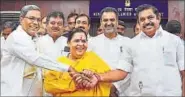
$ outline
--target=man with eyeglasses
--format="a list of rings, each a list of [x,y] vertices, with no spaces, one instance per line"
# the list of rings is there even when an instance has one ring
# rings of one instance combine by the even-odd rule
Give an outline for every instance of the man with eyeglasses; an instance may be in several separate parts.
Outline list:
[[[20,18],[20,24],[15,31],[11,34],[9,36],[6,41],[3,56],[1,60],[1,96],[24,96],[28,95],[23,92],[23,85],[24,79],[23,81],[24,74],[24,70],[26,65],[31,65],[52,70],[71,72],[72,71],[76,72],[75,71],[74,69],[66,65],[57,62],[42,54],[40,54],[36,51],[36,47],[34,41],[33,43],[32,37],[35,36],[36,32],[38,31],[40,27],[39,25],[41,21],[41,15],[40,8],[35,5],[26,5],[21,9]],[[30,85],[29,89],[32,88]]]

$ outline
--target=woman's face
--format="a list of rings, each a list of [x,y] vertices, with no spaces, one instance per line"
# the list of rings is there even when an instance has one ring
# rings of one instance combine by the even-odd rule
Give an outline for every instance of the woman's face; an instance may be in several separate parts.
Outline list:
[[[71,57],[74,59],[78,59],[82,57],[86,51],[87,49],[88,44],[87,43],[87,39],[84,33],[82,32],[78,32],[73,35],[71,40],[68,44],[70,48]]]

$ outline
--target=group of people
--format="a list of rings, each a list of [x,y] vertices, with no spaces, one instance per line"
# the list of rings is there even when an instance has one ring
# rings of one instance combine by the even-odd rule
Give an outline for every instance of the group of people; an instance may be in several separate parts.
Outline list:
[[[105,7],[100,13],[100,24],[97,35],[96,37],[91,37],[88,32],[89,32],[91,22],[89,16],[85,14],[80,14],[72,13],[67,17],[68,27],[64,28],[65,21],[63,13],[59,11],[52,12],[42,19],[41,18],[41,12],[39,7],[35,5],[26,5],[21,9],[20,18],[20,24],[8,37],[3,44],[1,51],[1,96],[80,96],[109,96],[113,97],[124,96],[185,96],[185,77],[184,54],[184,42],[177,36],[172,34],[165,30],[160,26],[161,16],[157,8],[151,5],[145,4],[138,6],[136,11],[137,23],[134,30],[138,32],[135,37],[131,39],[124,36],[124,30],[126,27],[124,22],[119,20],[117,9],[110,7]]]

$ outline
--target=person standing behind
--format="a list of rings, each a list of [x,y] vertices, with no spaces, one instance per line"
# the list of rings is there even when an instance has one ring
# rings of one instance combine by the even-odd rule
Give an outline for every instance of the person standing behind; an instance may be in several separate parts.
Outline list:
[[[126,30],[126,26],[124,22],[120,20],[118,22],[118,27],[117,28],[118,34],[124,36],[125,30]]]
[[[41,26],[37,34],[39,36],[37,37],[43,36],[47,34],[46,31],[46,17],[43,17],[41,21]]]
[[[104,31],[103,30],[103,34],[97,35],[99,36],[94,37],[90,40],[89,41],[89,45],[88,49],[91,51],[93,51],[97,54],[106,62],[110,65],[112,71],[113,70],[118,69],[123,70],[127,72],[131,72],[130,67],[125,68],[126,66],[127,65],[121,62],[122,59],[120,58],[122,55],[124,51],[125,47],[127,47],[127,44],[129,44],[130,39],[126,37],[124,37],[118,34],[117,28],[118,26],[118,13],[116,9],[111,7],[107,7],[101,10],[100,19],[101,26]],[[111,91],[111,96],[124,96],[124,93],[129,84],[129,73],[128,76],[124,80],[114,83],[114,84]]]
[[[14,23],[10,21],[6,21],[3,25],[2,30],[1,34],[2,32],[1,41],[1,57],[2,55],[2,50],[4,46],[5,42],[5,41],[7,38],[12,32],[15,28],[15,24]]]
[[[175,20],[172,20],[168,21],[166,25],[165,30],[171,33],[180,37],[181,37],[181,25],[179,21]]]
[[[124,57],[125,63],[133,65],[133,70],[131,74],[131,80],[130,85],[128,88],[127,96],[181,96],[185,96],[185,90],[184,92],[185,82],[185,78],[184,55],[184,47],[179,37],[167,32],[167,31],[163,30],[161,26],[160,27],[161,16],[157,8],[151,5],[145,4],[138,6],[136,11],[136,15],[138,22],[141,28],[141,32],[135,37],[133,38],[129,49],[127,49],[128,51],[124,53]]]
[[[48,56],[55,60],[58,57],[64,55],[62,54],[66,55],[64,51],[65,46],[67,46],[67,38],[63,36],[62,35],[64,28],[64,16],[62,12],[59,12],[56,11],[52,12],[47,16],[46,21],[46,30],[48,34],[44,36],[39,38],[37,42],[38,48],[40,53],[43,53]]]
[[[35,45],[32,39],[32,38],[40,28],[39,24],[41,21],[41,15],[40,8],[35,5],[25,5],[21,10],[20,16],[19,21],[20,19],[20,24],[15,31],[11,34],[9,36],[6,41],[5,45],[4,54],[1,60],[1,96],[26,96],[23,92],[23,87],[22,89],[23,83],[23,74],[25,65],[29,65],[28,64],[52,70],[62,71],[66,71],[70,72],[71,71],[75,71],[73,68],[63,64],[57,62],[44,55],[40,54],[37,53]]]
[[[73,12],[69,14],[67,18],[67,20],[68,26],[67,24],[68,31],[66,32],[64,32],[63,36],[68,37],[69,33],[69,31],[73,31],[71,30],[75,28],[75,20],[78,15],[77,13]]]
[[[75,21],[76,25],[75,23],[75,28],[80,28],[86,32],[88,37],[88,40],[91,36],[90,37],[89,32],[91,21],[89,16],[85,14],[82,14],[78,15],[78,16]]]

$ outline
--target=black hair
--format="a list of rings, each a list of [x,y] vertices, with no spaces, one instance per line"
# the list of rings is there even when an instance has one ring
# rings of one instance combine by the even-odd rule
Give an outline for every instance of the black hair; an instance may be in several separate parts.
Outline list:
[[[179,21],[175,20],[169,20],[171,21],[167,21],[169,22],[167,23],[165,28],[166,30],[167,31],[173,34],[176,34],[181,32],[181,25]]]
[[[143,11],[143,10],[152,9],[154,13],[157,17],[158,18],[160,14],[159,13],[158,9],[155,7],[151,5],[147,4],[143,4],[139,6],[138,6],[136,10],[136,16],[138,20],[139,18],[139,13]]]
[[[124,22],[124,21],[119,20],[118,23],[120,25],[125,27],[126,29],[126,26]]]
[[[47,25],[51,17],[57,18],[58,17],[62,18],[63,20],[63,25],[65,20],[64,19],[64,14],[63,13],[58,11],[53,11],[55,12],[52,12],[47,15],[46,21]]]
[[[68,15],[67,20],[70,20],[68,19],[75,16],[78,17],[78,14],[74,12],[72,12]]]
[[[84,16],[87,17],[88,21],[88,25],[92,24],[91,23],[91,20],[89,16],[85,14],[80,14],[76,17],[75,21],[75,23],[77,19]]]
[[[75,33],[84,33],[86,37],[86,41],[87,39],[87,35],[85,31],[79,28],[75,28],[71,31],[70,31],[68,36],[67,43],[70,42]]]
[[[118,20],[118,12],[115,8],[111,7],[105,7],[105,8],[101,10],[100,15],[100,21],[101,21],[103,13],[106,12],[114,12]]]
[[[137,24],[134,24],[133,27],[134,34],[135,33],[135,29]]]

